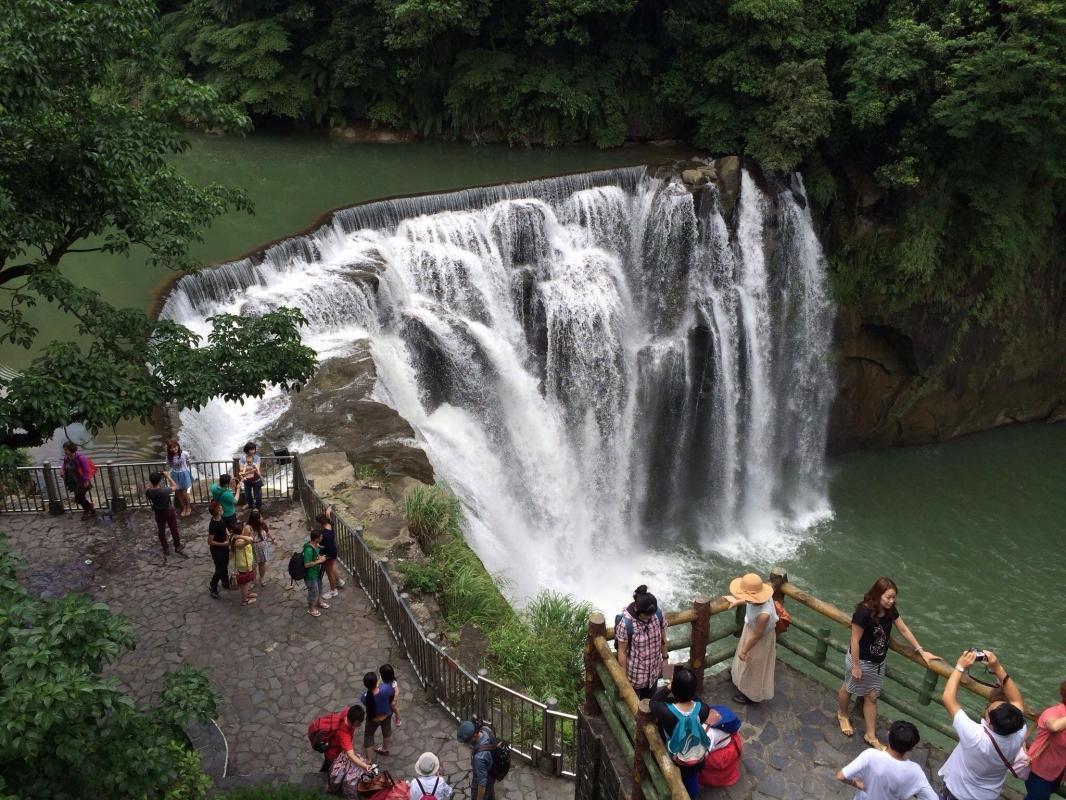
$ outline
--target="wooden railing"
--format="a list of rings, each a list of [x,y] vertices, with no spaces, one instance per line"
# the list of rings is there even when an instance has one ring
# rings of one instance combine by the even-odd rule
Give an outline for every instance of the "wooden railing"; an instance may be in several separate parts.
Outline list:
[[[601,718],[629,768],[628,790],[633,800],[687,800],[688,794],[649,713],[648,701],[639,701],[608,641],[614,640],[614,629],[607,627],[602,612],[590,615],[584,654],[585,703],[582,710],[586,716]],[[780,654],[783,649],[835,679],[844,680],[843,657],[850,641],[851,615],[787,582],[780,585],[783,594],[821,618],[812,623],[793,604],[791,628],[776,638]],[[689,649],[689,659],[677,662],[694,670],[700,691],[707,671],[719,663],[732,659],[743,623],[745,605],[737,606],[735,615],[725,615],[731,621],[712,630],[714,618],[730,608],[724,596],[713,600],[698,595],[690,609],[666,614],[669,652]],[[908,645],[892,639],[889,646],[900,662],[886,665],[885,686],[878,698],[924,726],[953,739],[958,739],[939,703],[938,682],[952,674],[953,665],[936,661],[929,665]],[[967,676],[963,676],[961,701],[978,716],[993,690]],[[837,625],[849,631],[844,639],[833,637]],[[1025,713],[1030,720],[1037,718],[1030,708]]]
[[[631,796],[637,800],[687,800],[688,796],[680,776],[650,715],[649,700],[639,701],[608,642],[614,639],[614,628],[608,628],[603,614],[596,612],[590,616],[584,654],[585,701],[583,711],[587,716],[602,718],[627,763],[631,765]],[[730,609],[729,603],[722,597],[712,600],[698,595],[691,609],[666,614],[669,652],[688,649],[690,657],[683,663],[695,671],[698,691],[702,689],[705,671],[716,664],[732,658],[743,617],[743,606],[721,630],[711,631],[712,618]],[[710,644],[726,639],[726,643],[710,650]]]
[[[951,663],[933,661],[929,666],[908,644],[892,639],[889,647],[898,658],[886,665],[884,686],[878,700],[902,712],[910,718],[956,741],[957,735],[948,720],[939,701],[941,678],[948,678],[955,670]],[[844,680],[843,656],[850,643],[851,615],[786,581],[781,587],[783,594],[821,617],[815,625],[808,622],[802,613],[792,612],[792,623],[788,632],[778,636],[777,645],[837,679]],[[960,694],[959,701],[979,718],[993,690],[989,687],[965,674],[960,685],[968,694]],[[833,636],[834,627],[847,629],[847,635],[838,639]],[[1028,706],[1024,713],[1030,721],[1035,721],[1038,715]],[[813,647],[802,643],[797,632],[813,639]],[[1008,776],[1008,782],[1020,787],[1021,783]],[[1066,797],[1066,789],[1060,788],[1057,796]],[[828,656],[831,650],[840,657],[833,659]]]

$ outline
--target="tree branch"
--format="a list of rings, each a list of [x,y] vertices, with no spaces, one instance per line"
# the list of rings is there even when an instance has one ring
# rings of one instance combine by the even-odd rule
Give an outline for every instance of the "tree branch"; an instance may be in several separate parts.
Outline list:
[[[0,270],[0,285],[19,278],[28,275],[34,266],[31,262],[22,264]]]

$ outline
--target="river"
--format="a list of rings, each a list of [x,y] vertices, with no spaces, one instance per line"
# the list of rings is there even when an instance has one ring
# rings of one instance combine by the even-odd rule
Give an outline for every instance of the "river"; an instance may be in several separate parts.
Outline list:
[[[1066,673],[1060,663],[1066,639],[1062,584],[1066,571],[1059,561],[1066,511],[1063,454],[1066,450],[1066,425],[1053,426],[1014,426],[936,446],[852,454],[830,462],[829,496],[832,515],[818,525],[768,548],[712,553],[688,551],[659,552],[655,561],[677,564],[674,585],[650,587],[673,606],[697,592],[720,594],[729,578],[750,567],[765,570],[775,562],[784,565],[795,583],[848,610],[877,575],[888,574],[900,584],[900,607],[922,644],[951,661],[968,645],[996,649],[1034,704],[1049,700]],[[529,150],[434,143],[411,145],[349,145],[313,138],[258,136],[245,140],[198,137],[178,163],[196,181],[216,180],[245,187],[256,204],[256,215],[231,214],[218,220],[192,252],[204,262],[232,259],[266,241],[306,227],[325,210],[370,199],[641,163],[664,152],[641,148],[605,152],[584,148]],[[84,256],[65,265],[78,279],[118,305],[144,308],[167,273],[144,265],[142,253],[124,259]],[[103,435],[89,449],[101,459],[156,456],[159,437],[139,426],[129,425]],[[34,310],[33,320],[52,335],[69,336],[73,327],[48,308]],[[4,347],[0,359],[16,368],[26,363],[27,353]],[[617,586],[619,608],[633,587]],[[605,581],[590,575],[602,600]]]

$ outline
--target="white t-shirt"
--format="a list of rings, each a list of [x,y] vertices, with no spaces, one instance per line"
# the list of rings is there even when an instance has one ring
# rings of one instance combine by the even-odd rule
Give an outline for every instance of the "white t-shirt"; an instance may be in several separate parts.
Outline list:
[[[453,790],[442,776],[413,778],[409,782],[409,800],[422,800],[423,796],[428,794],[442,800],[446,800],[452,796]],[[434,790],[435,782],[437,788]]]
[[[915,796],[922,800],[937,800],[937,796],[933,790],[921,767],[916,763],[906,760],[898,760],[886,752],[872,749],[867,749],[841,770],[847,779],[860,779],[866,787],[855,794],[855,800],[908,800]]]
[[[1025,726],[1010,736],[1001,736],[987,728],[985,722],[975,722],[968,717],[964,710],[960,709],[953,718],[952,724],[960,740],[938,773],[944,780],[946,786],[958,800],[997,800],[1009,770],[997,753],[988,734],[994,737],[1005,759],[1010,763],[1014,760],[1026,736]]]
[[[768,625],[770,627],[774,626],[778,620],[778,615],[772,598],[761,604],[747,603],[745,611],[745,624],[754,627],[757,621],[758,616],[765,614],[769,614],[770,618]]]

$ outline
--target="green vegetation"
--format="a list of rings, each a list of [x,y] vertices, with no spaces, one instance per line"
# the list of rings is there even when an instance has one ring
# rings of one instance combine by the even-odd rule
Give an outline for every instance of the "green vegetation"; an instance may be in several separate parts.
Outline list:
[[[954,319],[986,319],[1028,289],[1027,276],[1063,257],[1062,225],[1066,194],[1066,5],[1025,0],[931,3],[920,0],[797,2],[793,0],[677,0],[668,4],[645,0],[325,0],[234,2],[230,0],[175,0],[164,19],[167,47],[180,66],[253,115],[335,124],[353,119],[475,141],[502,139],[521,144],[590,141],[607,148],[631,137],[681,137],[716,154],[749,154],[769,170],[803,169],[829,245],[837,289],[843,299],[883,311],[932,301],[947,307]]]
[[[541,701],[554,695],[564,710],[574,710],[581,699],[582,666],[581,661],[588,616],[593,609],[586,603],[578,603],[570,596],[543,590],[523,611],[516,612],[504,596],[502,582],[487,572],[481,561],[462,539],[460,506],[457,499],[435,486],[412,490],[403,506],[413,532],[417,521],[426,537],[418,536],[428,554],[425,562],[404,562],[399,568],[408,591],[437,593],[448,627],[455,631],[468,624],[476,625],[486,636],[488,647],[486,664],[493,679],[522,690]]]
[[[321,792],[311,792],[295,786],[257,786],[243,788],[226,792],[215,796],[217,800],[321,800]]]
[[[61,0],[23,0],[6,8],[0,25],[0,340],[32,348],[39,333],[25,318],[24,309],[41,301],[52,303],[78,321],[78,341],[51,341],[17,378],[0,380],[0,466],[12,467],[15,447],[39,445],[59,426],[78,421],[94,432],[128,418],[147,420],[157,406],[200,407],[216,395],[232,399],[263,393],[268,382],[293,387],[312,375],[314,352],[302,346],[296,329],[303,321],[298,313],[283,308],[255,319],[219,315],[205,343],[186,328],[167,321],[155,322],[139,311],[113,308],[62,271],[67,254],[94,251],[120,256],[135,248],[151,262],[176,270],[192,268],[186,248],[218,214],[248,207],[242,193],[216,185],[197,187],[177,174],[172,157],[186,149],[185,125],[241,131],[250,124],[240,109],[221,100],[217,89],[174,74],[163,58],[156,7],[150,0],[72,4]]]
[[[356,466],[354,472],[356,478],[360,480],[369,481],[380,481],[387,478],[387,473],[382,465],[374,463],[364,463]]]
[[[460,533],[461,513],[457,498],[448,494],[436,486],[417,486],[403,499],[402,508],[403,512],[408,521],[410,530],[423,548],[427,549],[442,536],[458,537]]]
[[[207,786],[195,754],[182,744],[181,725],[192,720],[206,721],[215,711],[215,701],[204,672],[185,667],[165,675],[162,694],[154,706],[144,709],[116,688],[114,678],[103,678],[103,670],[124,649],[135,645],[131,624],[80,594],[44,600],[32,596],[16,577],[17,562],[0,535],[0,731],[0,797],[12,796],[42,800],[78,797],[164,798],[168,800],[194,800],[202,797]]]

